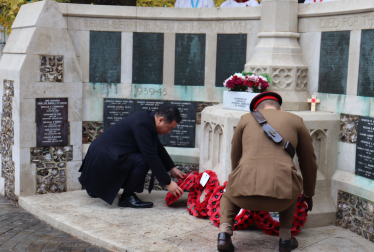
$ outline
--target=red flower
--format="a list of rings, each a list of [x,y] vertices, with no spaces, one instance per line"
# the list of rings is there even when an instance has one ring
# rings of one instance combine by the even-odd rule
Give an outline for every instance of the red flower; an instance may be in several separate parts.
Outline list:
[[[199,175],[199,173],[194,171],[191,171],[178,181],[177,183],[184,191],[190,189],[193,185],[197,176]],[[180,198],[178,197],[173,196],[170,192],[168,192],[165,199],[168,206]]]

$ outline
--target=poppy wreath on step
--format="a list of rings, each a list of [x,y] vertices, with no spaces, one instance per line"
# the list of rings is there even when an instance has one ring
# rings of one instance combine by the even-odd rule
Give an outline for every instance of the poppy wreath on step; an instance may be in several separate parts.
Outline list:
[[[220,200],[224,192],[226,187],[227,181],[223,185],[218,187],[214,190],[212,195],[210,199],[209,198],[208,211],[208,215],[215,226],[219,227],[220,221]],[[251,211],[243,209],[241,209],[237,216],[236,216],[233,229],[236,230],[244,229],[252,225],[254,218],[254,213]]]
[[[268,212],[264,211],[254,212],[255,216],[254,217],[256,223],[258,227],[259,228],[263,230],[265,234],[273,235],[278,236],[279,234],[279,222],[273,219]],[[307,218],[307,211],[306,213],[307,206],[305,202],[301,202],[301,195],[299,195],[297,202],[294,218],[291,229],[291,232],[292,236],[297,235],[300,231],[300,227],[304,226]]]
[[[194,171],[190,171],[192,172],[187,173],[184,177],[180,179],[177,183],[178,186],[185,191],[188,190],[194,185],[196,177],[200,174],[199,173]],[[180,198],[182,195],[175,197],[172,193],[168,192],[166,196],[165,200],[168,206]]]
[[[216,173],[212,171],[208,170],[201,173],[196,177],[194,185],[191,188],[188,197],[187,209],[190,213],[196,217],[203,218],[207,216],[208,210],[207,208],[209,199],[210,199],[213,192],[219,185],[218,179]],[[203,202],[200,202],[200,197],[203,191],[204,191],[204,187],[200,184],[200,181],[204,173],[206,173],[209,175],[209,179],[205,186],[205,192],[206,194],[204,198]]]

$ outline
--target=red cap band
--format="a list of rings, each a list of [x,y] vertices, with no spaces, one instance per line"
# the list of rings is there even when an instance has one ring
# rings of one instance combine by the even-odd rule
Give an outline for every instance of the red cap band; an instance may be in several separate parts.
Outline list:
[[[265,100],[271,99],[277,101],[279,104],[279,100],[277,99],[276,98],[276,97],[269,95],[270,96],[265,96],[261,98],[254,104],[253,109],[254,110],[256,109],[257,105],[261,102]]]

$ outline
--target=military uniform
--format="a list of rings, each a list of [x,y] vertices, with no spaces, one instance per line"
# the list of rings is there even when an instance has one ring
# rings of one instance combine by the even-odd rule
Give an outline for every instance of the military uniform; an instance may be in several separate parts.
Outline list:
[[[300,117],[291,113],[285,112],[275,109],[265,109],[260,111],[270,125],[283,137],[285,141],[289,141],[295,147],[299,161],[300,169],[303,178],[298,174],[292,159],[283,147],[283,144],[277,144],[267,137],[262,128],[251,113],[243,115],[234,132],[231,154],[232,169],[225,192],[220,202],[221,226],[221,231],[232,235],[232,228],[235,217],[241,208],[256,211],[264,210],[265,211],[280,212],[280,227],[282,231],[290,232],[296,206],[298,195],[303,191],[305,195],[310,196],[314,195],[316,181],[317,165],[311,138],[308,130]]]

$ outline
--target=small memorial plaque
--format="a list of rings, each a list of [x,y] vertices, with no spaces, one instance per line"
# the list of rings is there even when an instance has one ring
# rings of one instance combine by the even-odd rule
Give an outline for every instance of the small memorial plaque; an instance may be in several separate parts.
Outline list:
[[[121,83],[121,32],[112,32],[94,31],[90,31],[90,41],[89,76],[89,82],[94,83]]]
[[[179,110],[182,117],[182,121],[178,124],[177,128],[173,130],[170,134],[165,135],[166,137],[167,146],[174,147],[195,147],[195,139],[196,117],[196,103],[192,102],[184,101],[169,101],[168,103],[172,105],[177,106]]]
[[[362,176],[370,179],[374,180],[374,118],[366,117],[360,117],[358,123],[357,134],[356,157],[356,165],[355,169],[356,175]]]
[[[216,87],[223,87],[223,82],[229,77],[235,73],[240,73],[244,70],[244,66],[246,62],[247,34],[217,34],[217,49],[216,72]]]
[[[358,91],[358,96],[365,96],[374,97],[374,29],[369,30],[362,30],[361,46],[360,53],[360,66],[359,70]]]
[[[349,51],[350,35],[350,31],[341,31],[337,32],[323,32],[322,34],[320,56],[319,84],[318,91],[323,93],[342,94],[346,94],[347,79],[348,65]]]
[[[68,98],[36,98],[36,113],[37,147],[48,146],[65,146],[69,145],[68,140],[68,102]]]
[[[205,54],[206,34],[176,34],[175,57],[175,85],[194,86],[204,86],[205,70]]]
[[[131,114],[135,113],[135,108],[133,100],[123,99],[117,99],[108,98],[104,99],[104,130],[105,130],[116,123],[117,122]]]
[[[163,63],[164,41],[164,33],[139,33],[135,32],[133,35],[133,64],[132,83],[137,84],[163,84]]]

